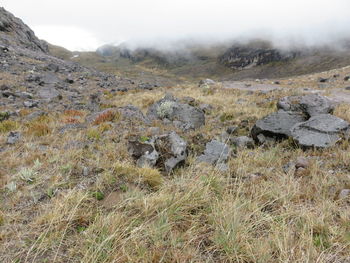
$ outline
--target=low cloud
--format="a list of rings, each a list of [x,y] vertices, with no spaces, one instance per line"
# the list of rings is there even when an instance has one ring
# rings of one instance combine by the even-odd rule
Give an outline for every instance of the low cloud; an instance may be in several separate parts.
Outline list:
[[[177,0],[127,0],[101,0],[97,1],[67,0],[33,0],[29,1],[15,0],[2,0],[2,5],[36,30],[39,37],[43,38],[54,44],[58,44],[70,49],[91,50],[96,48],[103,43],[120,43],[126,41],[135,46],[145,45],[158,47],[177,48],[181,42],[204,43],[225,42],[235,40],[243,41],[254,38],[263,38],[273,41],[275,45],[287,47],[295,45],[335,45],[345,38],[350,38],[348,27],[350,23],[350,1],[346,0],[252,0],[203,0],[199,1]]]

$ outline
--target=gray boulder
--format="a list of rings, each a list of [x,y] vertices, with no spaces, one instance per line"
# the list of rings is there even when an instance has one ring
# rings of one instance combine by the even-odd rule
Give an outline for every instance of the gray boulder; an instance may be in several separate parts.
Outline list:
[[[12,145],[16,143],[20,140],[21,136],[21,133],[19,132],[10,132],[7,138],[7,144],[8,144]]]
[[[61,97],[61,94],[55,88],[51,87],[44,87],[40,89],[39,92],[38,92],[41,99],[50,100]]]
[[[305,114],[310,117],[322,114],[332,113],[334,110],[334,105],[327,97],[321,96],[317,94],[310,94],[303,96],[291,96],[285,97],[279,100],[277,104],[277,108],[287,111],[292,111],[301,112]]]
[[[214,80],[210,79],[204,79],[199,82],[199,87],[204,86],[208,86],[215,85],[216,83]]]
[[[267,116],[262,119],[258,120],[251,130],[251,136],[256,142],[263,143],[260,138],[263,137],[268,137],[273,138],[278,140],[288,138],[291,134],[291,129],[295,124],[306,121],[306,119],[304,115],[298,112],[294,112],[288,111],[280,110]],[[258,136],[262,134],[264,136]]]
[[[232,138],[231,142],[232,142],[233,146],[234,145],[238,148],[254,148],[254,140],[252,138],[245,136],[240,136],[238,137]]]
[[[297,124],[291,129],[291,135],[298,144],[303,147],[309,147],[326,148],[332,146],[341,139],[343,135],[348,133],[350,126],[350,124],[344,120],[332,115],[328,114],[323,114],[312,117],[308,121]]]
[[[212,140],[206,144],[206,148],[203,154],[197,158],[197,162],[202,162],[207,163],[213,165],[224,164],[228,159],[230,155],[230,149],[228,145],[224,143],[220,142],[216,140]]]
[[[136,160],[136,163],[138,167],[154,167],[156,164],[159,157],[159,153],[156,150],[154,144],[154,140],[150,140],[145,142],[141,142],[138,140],[130,140],[128,146],[128,151],[131,156]]]
[[[121,114],[124,119],[131,120],[137,120],[141,121],[145,123],[149,123],[150,122],[148,118],[146,118],[139,108],[136,107],[132,105],[126,105],[128,106],[120,107],[116,110]]]
[[[169,173],[174,169],[183,163],[184,163],[187,157],[187,142],[181,138],[178,134],[173,131],[169,134],[165,136],[161,137],[158,138],[156,142],[156,146],[158,150],[162,153],[162,156],[166,156],[166,159],[164,161],[164,167],[166,172]]]
[[[181,103],[175,98],[171,95],[167,94],[164,98],[150,106],[150,107],[147,113],[147,117],[152,120],[153,119],[158,119],[162,120],[167,119],[171,121],[177,121],[176,126],[184,130],[195,129],[200,127],[205,124],[205,115],[203,111],[198,108],[185,104]],[[181,123],[183,125],[178,125]]]

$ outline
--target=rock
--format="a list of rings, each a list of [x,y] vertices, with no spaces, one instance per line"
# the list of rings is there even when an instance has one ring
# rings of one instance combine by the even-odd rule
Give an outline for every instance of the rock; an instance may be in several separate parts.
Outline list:
[[[42,41],[37,38],[32,30],[18,18],[17,18],[9,12],[4,9],[5,8],[0,7],[0,32],[6,33],[2,36],[0,36],[0,43],[2,44],[14,46],[15,45],[20,47],[29,49],[35,51],[39,51],[44,53],[48,53],[48,45]]]
[[[164,162],[164,167],[166,172],[169,173],[174,169],[183,163],[184,163],[187,157],[187,142],[184,140],[177,134],[173,131],[168,135],[162,138],[157,139],[156,144],[157,149],[161,152],[162,156],[166,156],[167,157],[165,161]],[[168,149],[164,149],[164,145],[169,147]]]
[[[258,46],[254,45],[253,46],[241,45],[235,45],[227,50],[223,55],[219,57],[219,63],[227,67],[234,69],[246,69],[261,65],[264,65],[272,62],[287,61],[297,56],[297,52],[287,52],[272,48],[266,42]],[[259,78],[256,82],[260,82]]]
[[[141,142],[138,140],[130,140],[128,146],[128,151],[131,156],[135,159],[136,159],[136,163],[138,167],[154,167],[156,164],[159,157],[159,155],[155,148],[153,139],[145,142]]]
[[[309,171],[308,169],[301,167],[297,169],[296,168],[294,175],[297,177],[303,177],[308,176],[310,172]]]
[[[152,90],[156,87],[158,87],[158,85],[156,85],[148,83],[142,83],[138,85],[138,89],[147,90]]]
[[[199,82],[199,87],[204,86],[209,86],[214,85],[217,83],[213,80],[209,79],[204,79]]]
[[[84,166],[82,170],[82,175],[86,177],[89,175],[89,168]]]
[[[277,104],[277,108],[287,111],[292,111],[305,113],[307,116],[311,117],[316,115],[323,114],[332,113],[334,110],[334,104],[326,97],[315,94],[310,94],[303,96],[293,96],[285,97],[279,100]]]
[[[45,67],[45,70],[55,72],[55,73],[59,72],[60,69],[58,65],[56,64],[51,63],[49,64]]]
[[[136,107],[132,105],[128,105],[126,106],[117,108],[117,111],[121,114],[124,119],[131,120],[137,120],[141,121],[145,123],[149,123],[151,121],[147,118],[146,118],[139,108]]]
[[[330,81],[328,80],[330,79],[326,78],[319,77],[318,80],[318,82],[323,83]]]
[[[309,160],[304,157],[298,157],[295,164],[295,168],[297,169],[302,168],[307,169],[309,166]]]
[[[344,81],[349,81],[350,80],[350,76],[345,76],[344,79]]]
[[[159,157],[159,155],[157,151],[153,150],[152,152],[147,152],[145,153],[137,160],[136,165],[139,167],[154,167],[156,164]]]
[[[224,143],[220,142],[216,140],[212,140],[206,144],[206,148],[203,154],[197,158],[197,162],[204,162],[213,165],[224,163],[227,161],[230,155],[230,149],[228,145]]]
[[[21,133],[19,132],[10,132],[7,138],[7,144],[8,144],[12,145],[16,143],[20,140],[21,136]]]
[[[254,148],[254,140],[252,138],[245,136],[238,136],[240,137],[236,137],[231,140],[233,144],[234,145],[238,148]]]
[[[268,137],[273,138],[278,140],[288,138],[291,134],[291,128],[296,124],[306,120],[302,113],[279,110],[279,111],[271,114],[256,122],[251,131],[251,135],[254,140],[259,143],[262,143],[262,138],[257,137],[262,134],[264,137]]]
[[[237,132],[238,127],[236,126],[231,126],[227,128],[226,131],[229,135],[232,135],[236,130]]]
[[[203,111],[203,112],[207,114],[211,112],[213,110],[213,106],[209,104],[200,104],[199,107],[199,109]]]
[[[345,90],[350,90],[350,86],[348,87],[346,87]]]
[[[70,76],[68,76],[65,80],[65,82],[69,84],[73,84],[74,83],[74,79]]]
[[[33,98],[33,94],[26,92],[19,92],[21,93],[17,93],[17,96],[24,99],[32,99]]]
[[[344,199],[350,197],[350,189],[343,189],[339,192],[338,197],[340,199]]]
[[[39,103],[37,102],[39,101],[34,101],[30,100],[32,101],[25,101],[24,100],[23,105],[28,108],[32,108],[37,107]]]
[[[40,98],[43,99],[48,100],[52,100],[57,98],[61,98],[62,97],[61,95],[55,88],[51,87],[43,87],[45,88],[41,88],[38,93],[39,93]]]
[[[350,127],[349,123],[344,120],[329,114],[321,114],[311,118],[307,121],[300,123],[296,124],[291,130],[291,134],[293,138],[300,146],[305,147],[313,147],[326,148],[332,146],[341,139],[341,136],[346,133],[347,133]]]
[[[177,99],[175,99],[172,95],[168,94],[164,98],[150,106],[147,115],[148,119],[158,119],[162,120],[167,119],[171,121],[178,121],[183,124],[181,128],[184,130],[195,129],[200,127],[205,124],[205,116],[203,111],[198,108],[191,106],[187,104],[179,103]]]

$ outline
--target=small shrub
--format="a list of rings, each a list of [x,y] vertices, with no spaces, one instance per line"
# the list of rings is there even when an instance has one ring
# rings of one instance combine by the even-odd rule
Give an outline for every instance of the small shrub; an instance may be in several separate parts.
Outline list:
[[[139,174],[142,178],[145,184],[146,182],[150,187],[155,188],[159,188],[163,181],[162,176],[158,170],[150,168],[140,168],[139,170]]]
[[[51,133],[51,129],[47,123],[33,122],[35,123],[30,123],[28,126],[28,133],[37,137],[45,136],[46,135],[50,133]]]
[[[8,119],[10,116],[11,115],[7,112],[0,112],[0,122],[1,122]]]
[[[110,110],[102,113],[98,116],[96,118],[93,123],[94,125],[98,125],[105,122],[111,122],[115,120],[119,119],[120,115]]]
[[[100,191],[95,191],[97,192],[92,192],[92,198],[93,196],[96,200],[100,201],[103,200],[105,196],[104,193],[103,193]]]
[[[158,106],[157,110],[157,114],[161,119],[170,117],[173,112],[173,109],[175,105],[175,102],[171,101],[164,101]]]
[[[64,117],[63,123],[68,124],[80,123],[79,122],[79,120],[75,118],[71,117],[66,117],[65,119]]]
[[[81,117],[84,116],[84,113],[80,111],[76,110],[65,110],[63,114],[67,116],[77,116]]]
[[[19,126],[17,122],[9,120],[5,120],[5,121],[0,122],[0,133],[4,133],[17,129]]]
[[[87,132],[87,138],[91,140],[99,140],[101,138],[101,134],[100,134],[99,130],[91,128],[91,130],[90,128]]]

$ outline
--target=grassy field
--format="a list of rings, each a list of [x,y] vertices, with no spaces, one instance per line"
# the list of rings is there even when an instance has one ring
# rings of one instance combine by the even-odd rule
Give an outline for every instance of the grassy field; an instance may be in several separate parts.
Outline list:
[[[292,89],[264,93],[224,89],[219,85],[209,89],[199,88],[195,85],[178,85],[170,88],[115,94],[104,94],[104,100],[110,105],[117,107],[132,103],[145,112],[150,105],[170,91],[177,97],[191,96],[199,103],[208,103],[214,107],[210,114],[206,114],[206,125],[198,130],[187,133],[177,132],[188,141],[190,157],[184,166],[168,176],[154,168],[137,168],[127,151],[127,141],[130,136],[150,136],[151,132],[146,126],[142,132],[140,123],[130,123],[118,118],[79,130],[70,130],[60,134],[59,128],[68,123],[82,123],[88,113],[84,111],[52,112],[45,116],[29,121],[24,119],[31,111],[21,111],[19,119],[0,122],[0,143],[4,143],[9,131],[15,130],[23,132],[23,140],[5,152],[0,152],[0,198],[1,202],[0,223],[0,262],[209,262],[340,262],[348,262],[350,258],[350,218],[349,199],[338,199],[340,190],[350,187],[349,165],[350,159],[348,141],[326,150],[302,151],[289,140],[267,147],[257,147],[253,149],[231,149],[235,154],[229,161],[229,172],[220,172],[211,166],[195,163],[195,158],[203,151],[205,143],[213,138],[218,138],[227,127],[234,125],[239,127],[237,135],[247,135],[256,120],[275,110],[275,103],[278,98],[297,93]],[[298,157],[306,157],[309,161],[308,167],[302,174],[295,173],[295,168],[283,169],[290,162],[295,162]],[[304,76],[293,79],[295,87],[310,87],[315,76]],[[334,114],[350,121],[350,105],[339,104]],[[155,121],[151,126],[158,127],[163,133],[175,129]],[[291,80],[281,80],[282,86]]]

